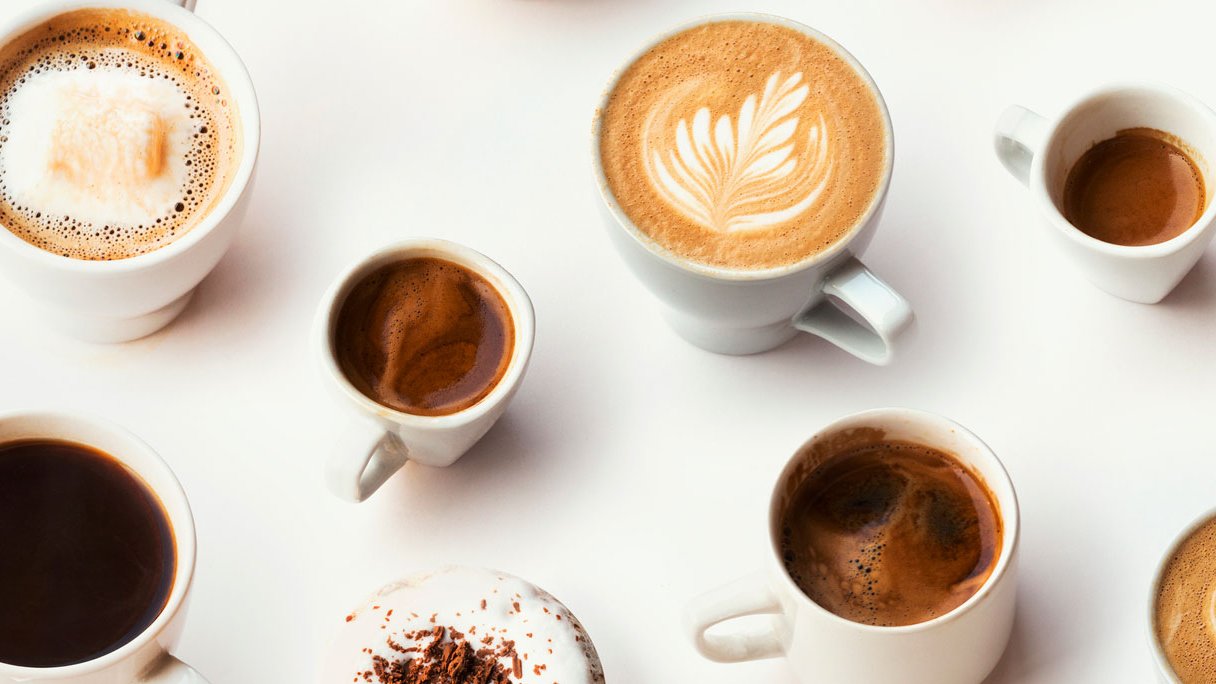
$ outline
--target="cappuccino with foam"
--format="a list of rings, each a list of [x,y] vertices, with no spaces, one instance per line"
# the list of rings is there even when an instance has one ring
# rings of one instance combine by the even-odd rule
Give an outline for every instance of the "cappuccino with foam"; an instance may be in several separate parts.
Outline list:
[[[84,9],[61,14],[33,28],[0,49],[0,225],[27,242],[52,253],[83,260],[119,260],[151,252],[169,244],[194,229],[226,194],[241,156],[242,139],[235,104],[219,74],[181,29],[151,16],[122,9]]]
[[[606,182],[621,209],[641,232],[674,256],[711,266],[739,270],[774,268],[805,261],[838,242],[862,222],[879,195],[889,163],[890,143],[883,109],[868,78],[836,49],[804,32],[775,23],[729,20],[699,25],[662,40],[624,70],[608,98],[602,114],[599,145]]]

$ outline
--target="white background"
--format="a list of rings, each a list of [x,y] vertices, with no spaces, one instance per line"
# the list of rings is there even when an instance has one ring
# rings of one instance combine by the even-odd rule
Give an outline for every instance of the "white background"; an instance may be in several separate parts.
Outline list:
[[[1211,251],[1163,304],[1147,307],[1117,300],[1088,285],[1052,249],[1022,189],[991,154],[990,126],[1008,102],[1052,114],[1084,89],[1116,79],[1159,78],[1216,103],[1210,34],[1216,12],[1208,0],[814,0],[764,1],[452,0],[311,2],[199,0],[199,14],[226,35],[247,62],[260,95],[264,133],[258,181],[244,232],[177,324],[146,340],[114,347],[88,346],[56,337],[17,312],[18,295],[0,282],[0,409],[40,406],[93,411],[126,425],[159,449],[181,478],[196,512],[200,551],[193,603],[180,654],[218,684],[313,682],[322,650],[348,610],[383,582],[438,564],[477,564],[514,572],[554,592],[586,623],[613,684],[795,681],[781,660],[724,667],[698,657],[680,628],[680,611],[690,597],[760,567],[768,551],[764,522],[768,489],[785,459],[818,428],[843,414],[887,404],[939,411],[974,430],[1006,461],[1024,507],[1019,612],[1013,641],[992,682],[1144,682],[1151,677],[1146,620],[1149,576],[1171,536],[1216,500],[1216,254]],[[613,70],[652,34],[703,13],[739,9],[771,11],[808,23],[835,37],[867,66],[885,94],[896,128],[896,168],[885,221],[864,260],[912,301],[920,321],[892,367],[873,368],[809,336],[757,358],[718,357],[691,347],[666,330],[651,299],[615,256],[599,221],[589,162],[589,127],[600,91]],[[485,252],[515,274],[534,298],[539,326],[531,370],[505,419],[458,464],[442,471],[410,466],[366,504],[342,504],[323,489],[322,464],[347,415],[323,391],[308,341],[312,317],[324,288],[343,266],[383,243],[415,234],[451,238]],[[4,0],[1,13],[30,0]]]

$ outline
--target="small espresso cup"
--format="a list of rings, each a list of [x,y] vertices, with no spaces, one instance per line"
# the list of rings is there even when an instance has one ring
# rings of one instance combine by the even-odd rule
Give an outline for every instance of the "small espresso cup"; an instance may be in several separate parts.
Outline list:
[[[196,543],[193,519],[185,493],[168,464],[148,445],[132,434],[110,423],[81,415],[52,412],[12,412],[0,414],[0,444],[31,439],[47,439],[79,443],[100,450],[123,464],[138,476],[159,500],[173,533],[176,555],[176,564],[171,591],[159,615],[143,632],[119,648],[87,662],[64,666],[43,668],[15,666],[0,662],[0,683],[43,682],[58,684],[207,684],[197,672],[170,654],[180,639],[195,565]]]
[[[1007,644],[1015,615],[1016,565],[1019,530],[1018,506],[1012,483],[998,458],[980,439],[956,423],[931,413],[890,407],[859,413],[834,422],[809,440],[789,462],[776,482],[770,505],[769,524],[770,551],[765,570],[697,598],[687,609],[686,621],[692,641],[703,656],[718,662],[738,662],[784,656],[800,681],[818,684],[842,684],[858,682],[899,682],[903,684],[977,684],[996,666]],[[866,443],[870,441],[897,440],[923,444],[949,453],[981,479],[994,497],[1003,528],[1001,550],[990,576],[982,587],[962,605],[932,620],[905,626],[874,626],[853,622],[828,611],[808,597],[788,574],[782,556],[780,539],[783,515],[792,495],[839,442]],[[749,616],[764,616],[731,629],[725,623]]]
[[[197,286],[213,270],[233,241],[247,208],[259,146],[259,112],[252,81],[236,52],[217,31],[189,11],[195,1],[139,0],[62,0],[43,3],[0,22],[0,45],[5,44],[38,24],[63,13],[83,8],[110,8],[127,9],[150,15],[181,29],[219,71],[230,92],[239,115],[243,145],[230,186],[209,211],[187,234],[156,250],[129,258],[109,261],[92,261],[71,258],[37,248],[0,226],[0,271],[28,295],[34,315],[67,335],[91,342],[114,343],[140,338],[165,327],[186,308]]]
[[[1182,546],[1186,542],[1200,529],[1216,518],[1216,507],[1201,515],[1179,532],[1169,545],[1158,564],[1149,588],[1147,607],[1147,635],[1157,674],[1157,680],[1163,684],[1182,684],[1182,681],[1175,672],[1157,635],[1156,618],[1159,590],[1171,561]],[[1216,613],[1207,612],[1209,621],[1208,630],[1216,630]]]
[[[605,90],[595,116],[591,140],[593,165],[606,223],[613,242],[629,268],[662,303],[666,320],[681,337],[701,348],[723,354],[753,354],[776,348],[793,338],[799,331],[812,333],[869,362],[883,365],[891,362],[893,338],[912,321],[912,309],[906,300],[858,260],[872,239],[885,202],[893,166],[893,131],[884,100],[872,79],[856,59],[826,35],[789,19],[763,14],[741,13],[709,16],[658,35],[630,57],[612,78]],[[828,47],[851,67],[873,92],[884,123],[884,139],[887,155],[880,185],[864,215],[844,235],[826,249],[792,265],[752,270],[719,268],[680,257],[651,240],[623,211],[607,181],[600,149],[602,114],[621,75],[647,51],[671,36],[701,25],[728,20],[769,23],[799,31]]]
[[[326,293],[316,316],[314,338],[327,386],[334,391],[339,402],[353,409],[355,415],[327,462],[326,478],[330,490],[342,499],[357,502],[367,499],[409,460],[427,466],[448,466],[455,462],[483,436],[504,413],[527,369],[535,336],[533,304],[521,284],[502,267],[476,250],[443,240],[418,237],[387,246],[346,268]],[[342,306],[353,288],[372,272],[393,262],[420,257],[438,258],[453,262],[484,277],[501,295],[513,319],[514,343],[506,371],[490,392],[478,402],[454,413],[430,416],[409,414],[380,404],[359,391],[340,368],[335,348],[335,331]]]
[[[1158,303],[1181,281],[1202,255],[1216,230],[1216,203],[1212,202],[1214,177],[1210,161],[1216,159],[1216,114],[1204,104],[1175,88],[1153,83],[1113,84],[1084,95],[1051,120],[1018,105],[1010,106],[996,123],[994,139],[997,156],[1012,175],[1027,186],[1056,243],[1086,277],[1104,291],[1132,302]],[[1204,176],[1207,195],[1205,212],[1189,229],[1174,238],[1156,245],[1130,246],[1107,243],[1082,232],[1066,219],[1061,209],[1067,176],[1082,155],[1097,143],[1112,138],[1121,131],[1138,128],[1156,129],[1180,138],[1195,153],[1193,159]]]

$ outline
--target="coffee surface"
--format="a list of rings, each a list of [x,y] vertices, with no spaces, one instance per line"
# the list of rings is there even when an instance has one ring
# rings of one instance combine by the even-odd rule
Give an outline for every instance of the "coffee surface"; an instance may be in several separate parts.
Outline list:
[[[1140,128],[1122,131],[1117,135],[1094,146],[1081,157],[1069,173],[1064,191],[1064,215],[1073,225],[1094,238],[1117,245],[1134,246],[1157,244],[1174,238],[1188,230],[1203,214],[1207,201],[1205,182],[1202,174],[1183,144],[1168,134],[1157,130]]]
[[[482,276],[458,264],[438,258],[411,258],[379,268],[356,285],[343,303],[335,331],[334,344],[340,367],[354,386],[369,398],[392,409],[418,415],[440,415],[454,413],[474,405],[491,392],[504,375],[512,358],[515,333],[513,319],[501,294]]]
[[[235,104],[219,74],[182,30],[151,16],[119,9],[84,9],[61,14],[29,30],[0,49],[0,225],[31,244],[55,254],[83,260],[116,260],[140,255],[168,245],[194,228],[226,193],[240,160],[242,144]]]
[[[0,446],[0,594],[0,662],[26,667],[55,667],[88,661],[121,647],[143,632],[160,614],[172,589],[176,562],[173,532],[156,496],[131,471],[110,456],[86,446],[60,441],[21,441]]]
[[[947,614],[976,593],[988,579],[1001,552],[1003,527],[994,498],[977,477],[950,455],[929,447],[905,442],[891,441],[847,451],[819,466],[798,486],[785,512],[782,525],[782,553],[789,575],[812,600],[838,616],[860,623],[885,626],[917,624]]]
[[[1204,524],[1182,543],[1167,564],[1156,593],[1154,630],[1172,668],[1184,684],[1205,684],[1216,681],[1216,519]]]
[[[601,112],[600,155],[608,186],[627,217],[657,244],[679,257],[710,266],[743,270],[776,267],[800,262],[826,249],[851,231],[868,210],[881,185],[890,153],[884,118],[873,90],[855,69],[830,47],[794,29],[761,22],[723,21],[698,26],[661,41],[624,70]]]

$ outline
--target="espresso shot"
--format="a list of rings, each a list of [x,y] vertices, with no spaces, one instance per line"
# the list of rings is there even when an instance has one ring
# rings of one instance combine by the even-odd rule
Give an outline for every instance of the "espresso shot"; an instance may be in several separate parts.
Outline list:
[[[514,353],[515,329],[510,310],[501,293],[488,280],[472,270],[443,258],[408,258],[377,269],[355,285],[342,304],[334,333],[333,346],[341,372],[363,395],[388,408],[415,415],[434,416],[453,414],[475,405],[493,391],[505,374]]]
[[[1194,157],[1185,143],[1168,133],[1150,128],[1137,128],[1120,131],[1116,136],[1098,143],[1084,153],[1068,174],[1063,197],[1063,213],[1070,223],[1086,234],[1107,243],[1126,246],[1143,246],[1166,242],[1186,232],[1202,216],[1207,204],[1207,190],[1204,177]]]
[[[84,445],[66,441],[32,440],[0,444],[0,663],[39,668],[64,666],[93,660],[134,640],[156,620],[169,599],[176,570],[176,550],[173,529],[158,499],[138,476],[110,455]]]
[[[780,544],[786,570],[802,591],[823,608],[850,621],[879,626],[900,626],[920,623],[948,614],[980,590],[994,570],[1003,542],[1002,522],[994,496],[976,475],[951,455],[928,446],[902,441],[885,441],[839,453],[815,469],[796,489],[783,515]]]

